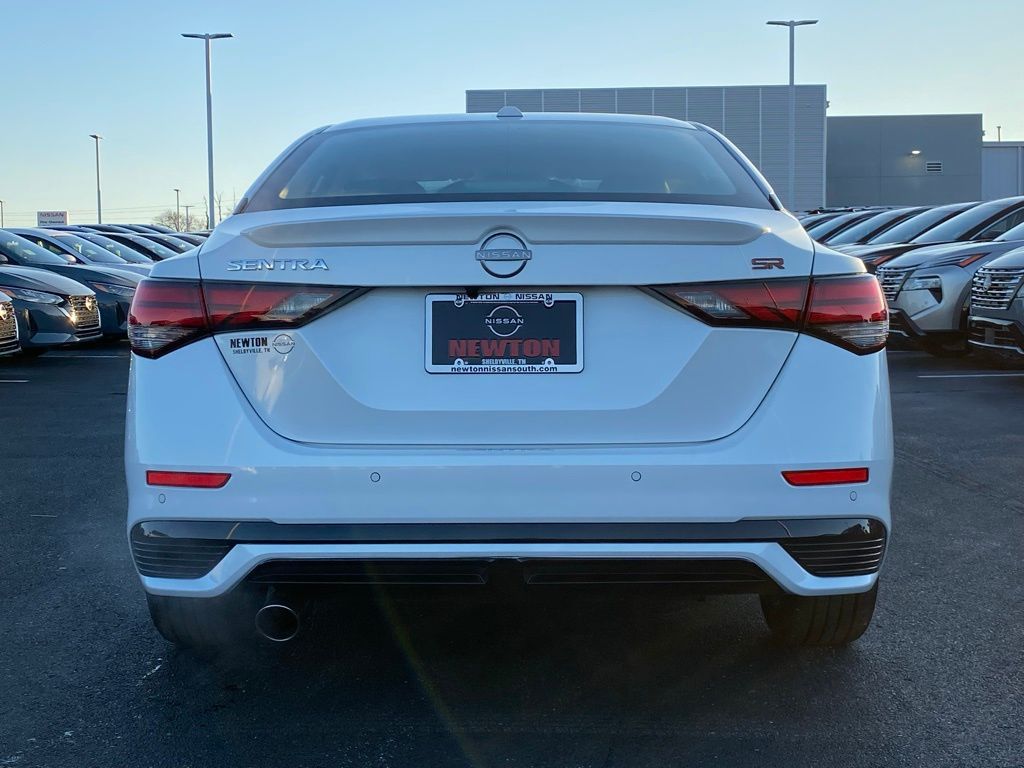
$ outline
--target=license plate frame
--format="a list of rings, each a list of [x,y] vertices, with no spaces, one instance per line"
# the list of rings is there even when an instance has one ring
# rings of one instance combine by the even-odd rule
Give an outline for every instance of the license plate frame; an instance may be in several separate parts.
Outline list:
[[[465,293],[434,293],[426,295],[424,359],[425,369],[430,374],[567,374],[583,372],[583,294],[570,291],[503,291],[499,292],[482,292],[472,297]],[[540,330],[531,335],[528,326]],[[463,309],[467,310],[463,318],[457,317]],[[456,335],[454,330],[465,330]],[[441,338],[434,338],[439,331]]]

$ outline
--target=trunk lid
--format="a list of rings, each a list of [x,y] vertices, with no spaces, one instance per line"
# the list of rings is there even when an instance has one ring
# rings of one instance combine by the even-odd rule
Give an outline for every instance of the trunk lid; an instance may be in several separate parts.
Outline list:
[[[241,390],[265,423],[283,437],[300,442],[355,445],[478,445],[682,443],[716,440],[736,430],[751,416],[770,389],[797,337],[794,332],[748,328],[714,328],[659,298],[643,286],[808,276],[814,256],[809,238],[790,215],[774,211],[691,205],[599,203],[435,203],[427,205],[351,206],[244,214],[225,220],[199,252],[202,280],[353,286],[367,290],[302,327],[291,330],[219,334],[215,340]],[[439,299],[454,314],[452,296],[506,294],[486,307],[511,304],[532,324],[525,307],[507,296],[554,293],[579,312],[577,373],[431,373],[428,348],[448,332],[430,306]],[[494,355],[507,332],[504,327],[478,326]],[[752,259],[783,259],[784,270],[752,271]],[[517,242],[531,253],[527,261],[518,250],[500,256]],[[437,324],[437,338],[428,338],[428,328]],[[488,262],[477,259],[484,245]]]

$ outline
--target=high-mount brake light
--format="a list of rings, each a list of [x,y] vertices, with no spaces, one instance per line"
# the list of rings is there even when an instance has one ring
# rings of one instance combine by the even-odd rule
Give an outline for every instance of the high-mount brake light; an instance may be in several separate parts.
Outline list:
[[[799,487],[835,485],[840,484],[863,483],[867,482],[869,477],[869,468],[859,468],[849,468],[783,471],[782,476],[790,485]]]
[[[354,289],[343,287],[266,283],[214,282],[145,279],[138,285],[129,315],[129,336],[132,352],[144,357],[156,358],[198,339],[217,333],[238,331],[294,328],[305,324],[335,305],[341,299],[353,293]]]
[[[147,470],[146,475],[147,484],[153,486],[163,486],[170,487],[216,489],[224,487],[231,477],[231,473],[167,471]]]
[[[751,327],[800,331],[823,339],[859,354],[866,354],[883,349],[888,332],[888,313],[883,294],[875,277],[866,273],[848,276],[659,286],[652,289],[710,326]]]

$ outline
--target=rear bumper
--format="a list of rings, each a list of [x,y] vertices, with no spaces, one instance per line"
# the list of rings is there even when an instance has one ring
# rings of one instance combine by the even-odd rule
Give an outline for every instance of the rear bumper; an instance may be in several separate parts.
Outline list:
[[[514,561],[528,584],[646,582],[699,584],[711,591],[720,586],[730,591],[764,591],[773,587],[804,595],[853,593],[872,587],[884,556],[887,531],[878,519],[835,519],[743,520],[732,523],[406,524],[280,524],[251,521],[152,521],[134,526],[131,533],[132,554],[147,591],[166,595],[211,597],[224,593],[247,579],[261,584],[420,583],[485,583],[492,568]]]
[[[892,438],[885,353],[857,356],[815,338],[801,336],[774,386],[750,420],[734,434],[709,443],[637,445],[327,446],[286,441],[261,422],[233,382],[213,341],[197,342],[158,360],[133,358],[129,388],[125,459],[129,501],[127,528],[131,535],[138,525],[194,524],[220,526],[235,533],[199,536],[165,532],[168,538],[198,539],[199,551],[223,548],[206,571],[173,579],[139,569],[145,589],[156,594],[210,596],[227,592],[267,562],[409,561],[606,561],[713,562],[727,560],[753,564],[784,590],[805,595],[851,593],[871,589],[876,573],[818,576],[800,565],[784,546],[815,520],[873,520],[889,532]],[[782,470],[867,466],[869,482],[819,487],[792,487],[781,477]],[[231,480],[219,490],[147,486],[147,469],[231,472]],[[502,526],[500,535],[464,536],[467,527]],[[697,526],[712,526],[713,535],[696,535]],[[555,525],[574,536],[549,535]],[[479,429],[467,416],[467,429]]]

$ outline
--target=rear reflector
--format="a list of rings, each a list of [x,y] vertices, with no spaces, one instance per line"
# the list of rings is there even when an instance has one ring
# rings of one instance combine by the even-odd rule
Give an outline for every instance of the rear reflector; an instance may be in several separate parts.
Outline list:
[[[659,286],[652,289],[710,326],[752,327],[801,331],[821,338],[859,354],[874,352],[884,347],[888,331],[888,315],[885,300],[877,281],[872,275],[856,274],[850,276]]]
[[[795,486],[817,486],[856,483],[863,483],[868,481],[868,468],[842,468],[838,469],[782,471],[782,475],[789,484]]]
[[[190,488],[220,488],[225,486],[231,477],[230,473],[185,472],[177,471],[165,471],[147,470],[146,475],[147,485]]]
[[[132,351],[143,357],[156,358],[188,343],[215,333],[277,328],[284,329],[302,326],[332,307],[345,297],[355,295],[355,289],[344,287],[262,283],[215,282],[145,279],[138,285],[129,315],[129,337]]]

